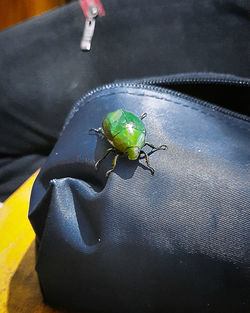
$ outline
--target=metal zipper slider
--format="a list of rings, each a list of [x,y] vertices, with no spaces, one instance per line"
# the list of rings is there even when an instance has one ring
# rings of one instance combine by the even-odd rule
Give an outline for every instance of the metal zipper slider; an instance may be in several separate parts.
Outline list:
[[[96,19],[99,16],[104,16],[105,12],[101,3],[100,0],[81,0],[80,3],[81,6],[86,19],[84,27],[82,39],[80,44],[81,50],[88,51],[91,49],[91,42],[94,34]]]

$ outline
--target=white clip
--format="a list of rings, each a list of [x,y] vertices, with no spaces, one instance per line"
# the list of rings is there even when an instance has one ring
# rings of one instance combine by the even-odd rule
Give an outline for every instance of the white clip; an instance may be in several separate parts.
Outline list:
[[[89,7],[88,14],[88,18],[86,19],[84,29],[82,38],[80,46],[81,48],[81,50],[88,51],[91,49],[91,43],[95,28],[96,18],[99,14],[99,11],[97,6],[93,5]]]

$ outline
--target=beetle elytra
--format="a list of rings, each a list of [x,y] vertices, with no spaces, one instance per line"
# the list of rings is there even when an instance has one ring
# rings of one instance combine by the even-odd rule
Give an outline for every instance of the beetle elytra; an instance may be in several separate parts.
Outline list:
[[[152,148],[152,151],[163,150],[167,149],[167,146],[163,144],[157,147],[150,143],[145,141],[146,131],[145,127],[142,121],[147,115],[146,112],[139,117],[130,112],[125,111],[121,109],[119,109],[106,115],[102,123],[102,127],[95,129],[93,128],[89,130],[103,135],[108,141],[112,146],[112,148],[107,149],[103,157],[95,163],[96,170],[101,161],[105,159],[107,155],[111,152],[115,152],[116,153],[112,163],[112,168],[105,173],[107,177],[115,168],[117,161],[118,157],[122,155],[126,156],[130,160],[136,160],[140,155],[144,155],[146,162],[147,166],[150,170],[153,175],[155,170],[150,166],[148,154],[141,149],[145,146],[148,146]]]

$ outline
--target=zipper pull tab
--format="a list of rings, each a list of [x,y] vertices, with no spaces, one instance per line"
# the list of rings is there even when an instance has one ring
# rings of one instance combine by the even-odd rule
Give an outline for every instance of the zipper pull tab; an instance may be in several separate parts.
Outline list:
[[[89,10],[88,18],[86,18],[83,34],[80,46],[81,48],[81,50],[88,51],[90,50],[91,46],[92,36],[93,38],[94,33],[96,20],[95,20],[98,15],[98,8],[94,6],[90,7]]]
[[[96,19],[99,16],[104,16],[105,12],[101,3],[100,0],[80,0],[80,4],[81,6],[86,19],[82,38],[80,46],[81,50],[88,51],[91,49],[91,44],[92,38],[94,34]]]

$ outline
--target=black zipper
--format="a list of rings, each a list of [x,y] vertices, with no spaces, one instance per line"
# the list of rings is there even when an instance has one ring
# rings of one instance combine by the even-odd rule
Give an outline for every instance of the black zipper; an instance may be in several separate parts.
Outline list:
[[[180,83],[184,84],[195,83],[203,83],[212,84],[210,83],[226,84],[250,86],[250,80],[246,79],[239,80],[235,79],[228,80],[226,79],[213,79],[215,78],[207,79],[186,77],[180,78],[172,78],[168,77],[164,78],[154,78],[133,80],[124,82],[114,83],[109,84],[98,87],[90,91],[80,98],[73,107],[66,120],[62,132],[63,132],[69,122],[73,117],[76,112],[84,101],[95,94],[105,90],[116,88],[120,88],[124,87],[128,88],[145,89],[152,90],[161,93],[169,94],[198,104],[219,112],[244,121],[250,122],[250,117],[210,103],[196,98],[173,90],[161,87],[154,85],[167,84],[173,84]]]
[[[170,86],[176,84],[182,85],[195,84],[206,84],[231,85],[243,87],[250,87],[250,79],[246,78],[242,78],[236,77],[232,75],[208,73],[189,73],[187,74],[169,75],[166,77],[161,77],[141,79],[136,80],[137,83],[147,84],[163,88],[161,85],[165,85]],[[208,107],[225,114],[248,122],[250,121],[250,117],[246,115],[215,105],[203,100],[198,99],[194,97],[184,94],[180,92],[179,96],[188,100],[191,99],[195,102],[201,105]]]
[[[157,85],[168,84],[221,84],[243,86],[245,86],[250,87],[250,79],[233,77],[234,76],[230,75],[227,76],[231,78],[226,78],[223,76],[225,78],[214,77],[213,76],[209,77],[206,75],[204,75],[198,73],[194,74],[197,77],[192,77],[192,74],[184,75],[178,75],[178,77],[174,75],[170,75],[166,77],[149,78],[143,79],[133,80],[133,82],[137,82],[143,84]]]

